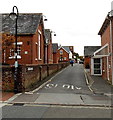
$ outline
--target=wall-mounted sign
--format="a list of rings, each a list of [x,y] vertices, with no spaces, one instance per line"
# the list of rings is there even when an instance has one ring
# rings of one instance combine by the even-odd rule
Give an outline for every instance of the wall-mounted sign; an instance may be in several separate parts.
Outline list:
[[[28,71],[33,71],[33,67],[28,67]]]
[[[28,51],[25,51],[25,54],[28,54]]]

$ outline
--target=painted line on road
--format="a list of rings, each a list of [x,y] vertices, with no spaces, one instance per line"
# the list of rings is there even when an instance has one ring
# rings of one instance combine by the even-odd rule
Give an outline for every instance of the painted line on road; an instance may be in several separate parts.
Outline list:
[[[76,87],[77,90],[80,90],[82,88],[80,87]]]
[[[35,90],[31,91],[33,93],[40,90],[40,89],[53,80],[54,78],[65,70],[67,69],[67,67],[65,68],[64,69],[57,73],[52,77],[51,78],[51,79],[47,81],[37,88]]]
[[[86,71],[84,68],[84,72],[86,80],[87,86],[89,83],[89,82],[87,78]]]
[[[74,90],[74,86],[72,85],[71,84],[71,89]]]
[[[85,79],[88,87],[90,91],[94,93],[93,89],[91,88],[92,84],[90,86],[89,83],[88,78],[86,74],[86,70],[84,68]]]
[[[71,105],[61,104],[55,105],[57,104],[27,104],[27,103],[22,106],[27,106],[34,107],[32,106],[37,107],[50,107],[54,108],[52,107],[61,108],[86,108],[95,109],[93,108],[98,109],[108,109],[109,110],[113,109],[113,107],[107,106],[102,106],[88,105]]]
[[[65,85],[64,83],[63,88],[65,88],[69,89],[70,87],[70,85],[66,84]]]

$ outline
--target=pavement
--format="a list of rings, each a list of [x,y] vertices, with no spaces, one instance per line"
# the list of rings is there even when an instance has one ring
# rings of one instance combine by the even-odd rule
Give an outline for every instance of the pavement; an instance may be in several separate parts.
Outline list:
[[[100,76],[94,76],[90,75],[90,70],[89,69],[85,69],[84,68],[87,79],[87,81],[86,82],[89,87],[92,91],[93,93],[98,94],[102,94],[100,95],[104,94],[102,95],[108,95],[109,96],[113,94],[113,93],[112,89],[113,91],[113,86],[109,84],[107,80],[105,80]]]
[[[6,92],[0,91],[0,102],[2,102],[6,101],[15,95],[13,92]]]

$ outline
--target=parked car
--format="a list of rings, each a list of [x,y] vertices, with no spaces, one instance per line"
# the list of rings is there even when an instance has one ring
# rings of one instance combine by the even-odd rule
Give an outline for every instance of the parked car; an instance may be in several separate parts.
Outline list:
[[[79,64],[83,64],[85,63],[81,60],[80,59]]]

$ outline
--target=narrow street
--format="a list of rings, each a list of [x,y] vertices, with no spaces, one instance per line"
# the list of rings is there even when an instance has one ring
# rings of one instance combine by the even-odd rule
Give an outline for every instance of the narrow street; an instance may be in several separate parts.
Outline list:
[[[38,88],[30,92],[23,93],[14,98],[9,100],[7,104],[3,107],[2,111],[3,118],[111,118],[111,110],[112,108],[110,107],[111,103],[111,98],[108,96],[103,95],[95,94],[92,93],[86,84],[86,81],[84,69],[82,64],[74,64],[74,66],[69,66],[58,73],[45,83]]]
[[[76,94],[74,93],[82,94],[80,93],[87,94],[92,92],[90,91],[89,90],[86,84],[86,79],[84,74],[83,65],[79,64],[74,64],[73,68],[72,66],[70,66],[62,71],[52,78],[50,82],[44,86],[42,86],[44,87],[37,92],[42,93],[55,93],[62,94],[60,93],[65,94]]]

